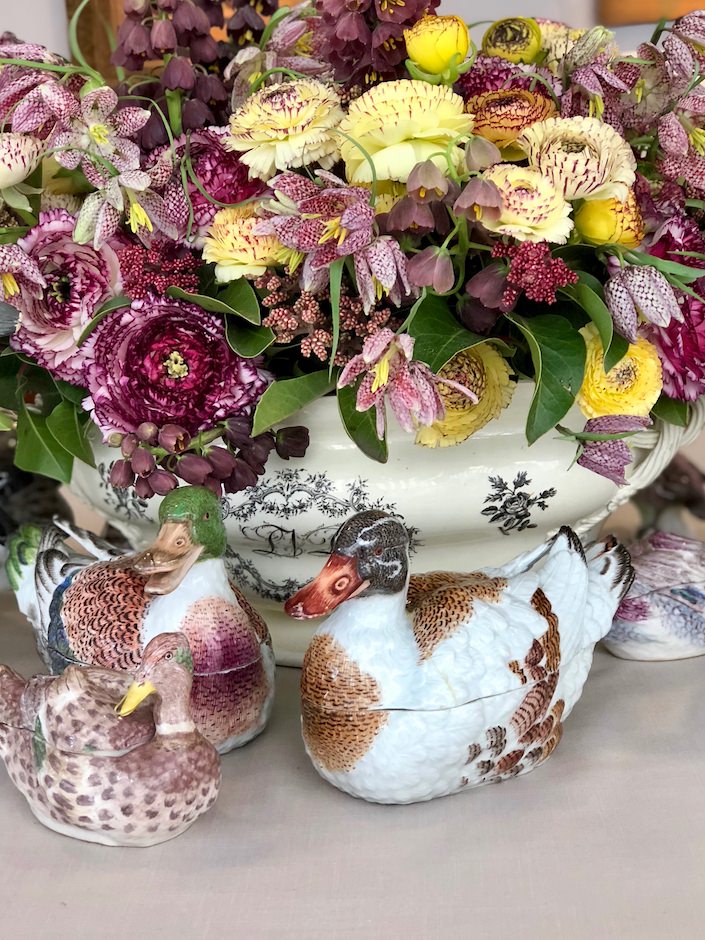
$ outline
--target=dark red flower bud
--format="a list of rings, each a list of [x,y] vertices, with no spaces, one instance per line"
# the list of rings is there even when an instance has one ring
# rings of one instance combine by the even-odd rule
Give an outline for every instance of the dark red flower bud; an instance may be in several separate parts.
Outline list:
[[[121,450],[124,457],[130,457],[138,446],[139,440],[135,434],[129,433],[123,439],[121,445]]]
[[[259,39],[265,28],[265,24],[262,18],[252,6],[246,4],[236,9],[234,14],[229,20],[227,24],[227,29],[234,39],[250,35]]]
[[[196,37],[192,40],[189,47],[191,60],[195,63],[205,64],[209,64],[215,61],[218,57],[218,46],[215,40],[209,35]]]
[[[182,109],[182,124],[184,130],[192,130],[215,123],[215,118],[209,107],[195,98],[184,103]]]
[[[114,487],[122,489],[130,486],[134,483],[135,476],[129,460],[119,459],[114,462],[111,468],[109,478],[110,484]]]
[[[134,452],[131,459],[132,467],[133,471],[140,477],[147,477],[155,468],[155,459],[153,454],[145,448],[139,447]]]
[[[211,473],[212,468],[210,462],[205,458],[198,455],[189,453],[180,458],[176,467],[175,472],[188,483],[196,485],[202,485],[206,479]]]
[[[230,451],[222,447],[215,446],[208,449],[207,454],[207,458],[211,465],[213,476],[219,480],[226,480],[233,472],[235,465],[236,459]]]
[[[225,423],[226,429],[226,437],[234,446],[238,447],[249,446],[251,438],[252,424],[252,418],[243,416],[229,417]]]
[[[152,25],[150,36],[151,44],[155,51],[163,54],[168,52],[172,52],[176,47],[177,43],[176,33],[172,24],[169,19],[155,19]]]
[[[309,430],[301,425],[283,428],[276,432],[275,442],[276,452],[281,459],[287,460],[291,457],[303,457],[305,454],[310,442]]]
[[[236,459],[236,465],[232,474],[224,484],[225,491],[231,493],[239,492],[253,485],[257,482],[257,474],[244,460]]]
[[[210,23],[208,17],[203,10],[194,5],[190,0],[184,0],[175,11],[173,15],[173,23],[181,42],[185,43],[195,36],[208,34],[210,30]]]
[[[147,479],[155,494],[160,496],[164,496],[178,486],[178,481],[174,474],[164,470],[158,469],[152,472]]]
[[[123,10],[126,16],[137,16],[141,17],[145,16],[149,9],[151,0],[123,0]]]
[[[222,81],[216,75],[199,75],[196,79],[194,91],[194,97],[209,105],[225,103],[228,99],[228,93]]]
[[[173,13],[178,7],[181,4],[182,0],[157,0],[157,6],[160,10]]]
[[[168,424],[163,426],[159,432],[158,439],[159,446],[171,453],[181,454],[188,446],[191,439],[189,432],[181,426],[174,424]]]
[[[169,60],[161,77],[161,81],[164,88],[171,90],[182,90],[187,91],[193,89],[195,82],[195,76],[193,66],[189,59],[179,56],[175,56]]]
[[[121,45],[126,55],[141,56],[146,56],[150,51],[150,32],[142,25],[137,23],[130,31],[127,37]]]
[[[222,485],[221,481],[212,476],[207,478],[203,481],[202,485],[206,487],[212,491],[216,496],[220,497],[222,494]]]
[[[168,136],[161,116],[155,110],[139,133],[139,141],[142,148],[146,151],[150,151],[162,146],[168,142]]]
[[[137,429],[137,437],[143,442],[152,444],[156,443],[158,434],[158,427],[152,422],[142,422]]]
[[[135,494],[142,499],[149,499],[154,495],[154,491],[146,478],[138,478],[135,483]]]

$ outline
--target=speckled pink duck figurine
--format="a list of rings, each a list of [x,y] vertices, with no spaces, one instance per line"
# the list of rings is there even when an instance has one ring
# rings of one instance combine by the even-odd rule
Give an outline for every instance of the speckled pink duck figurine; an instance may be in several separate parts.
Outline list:
[[[56,524],[44,530],[25,526],[11,543],[6,569],[21,608],[34,627],[39,652],[50,670],[56,674],[74,662],[130,671],[140,666],[143,650],[154,636],[167,631],[183,631],[189,642],[196,670],[190,705],[198,729],[223,753],[248,742],[264,728],[271,709],[274,687],[274,658],[266,624],[229,580],[223,559],[227,543],[219,499],[207,488],[191,486],[174,489],[160,504],[160,531],[153,545],[141,554],[121,556],[108,545],[81,532],[77,535],[94,558],[74,554],[66,547],[66,532]]]
[[[185,635],[168,632],[150,640],[133,682],[128,674],[94,667],[69,666],[59,677],[39,676],[27,681],[6,666],[0,666],[0,754],[15,785],[25,797],[35,817],[51,830],[82,840],[117,846],[149,846],[178,836],[214,804],[221,784],[220,763],[217,751],[194,727],[189,702],[194,666]],[[153,704],[140,707],[148,697]]]
[[[478,785],[504,780],[535,768],[551,754],[561,738],[563,722],[580,695],[590,667],[595,644],[609,629],[614,612],[634,577],[627,551],[611,537],[585,550],[572,530],[564,527],[554,539],[501,568],[466,573],[436,572],[409,578],[409,536],[402,522],[378,510],[356,514],[338,531],[331,555],[319,576],[287,601],[287,612],[299,619],[331,613],[317,631],[305,656],[302,675],[302,723],[305,746],[318,772],[329,782],[352,795],[380,803],[408,803],[442,796]]]

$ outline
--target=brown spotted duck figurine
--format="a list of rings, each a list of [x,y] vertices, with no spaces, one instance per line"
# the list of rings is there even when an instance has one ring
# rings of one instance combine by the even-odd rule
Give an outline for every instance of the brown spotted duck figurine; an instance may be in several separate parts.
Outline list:
[[[627,551],[611,537],[584,550],[577,536],[567,527],[547,543],[500,568],[464,573],[436,572],[409,578],[409,537],[404,523],[381,511],[365,511],[351,518],[336,535],[332,553],[319,576],[287,601],[286,611],[298,620],[330,614],[317,631],[305,656],[301,681],[303,737],[307,751],[319,773],[331,783],[354,796],[381,803],[407,803],[425,800],[525,773],[547,759],[560,739],[563,722],[580,695],[592,661],[594,645],[609,631],[612,616],[634,577]]]
[[[39,652],[50,671],[57,674],[73,662],[129,671],[139,667],[144,649],[155,635],[178,630],[187,636],[196,668],[190,705],[197,727],[222,754],[249,741],[265,727],[271,708],[274,688],[274,657],[266,624],[229,579],[223,559],[227,544],[219,499],[208,488],[187,486],[175,489],[162,500],[159,512],[161,527],[153,546],[138,555],[121,555],[103,542],[58,522],[44,530],[27,525],[10,541],[7,573],[20,607],[34,627]],[[75,554],[66,545],[67,533],[77,538],[93,557]]]
[[[165,633],[150,640],[133,680],[127,673],[93,667],[68,666],[60,676],[38,676],[27,681],[6,666],[0,666],[0,754],[15,785],[26,798],[35,817],[50,829],[83,840],[117,846],[150,846],[180,835],[216,802],[221,780],[219,755],[213,746],[197,731],[189,708],[194,665],[187,639],[182,633]]]

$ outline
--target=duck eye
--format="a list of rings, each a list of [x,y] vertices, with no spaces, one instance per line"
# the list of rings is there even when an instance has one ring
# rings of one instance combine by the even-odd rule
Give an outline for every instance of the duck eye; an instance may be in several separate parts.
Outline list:
[[[205,521],[209,520],[209,514],[207,511],[203,516],[203,520]]]
[[[184,539],[182,538],[177,538],[175,542],[175,546],[180,547],[184,545]]]
[[[381,547],[379,547],[374,550],[374,555],[378,557],[382,555],[384,553],[384,549]]]
[[[173,653],[171,652],[167,652],[165,655],[165,660],[169,660],[173,659]]]

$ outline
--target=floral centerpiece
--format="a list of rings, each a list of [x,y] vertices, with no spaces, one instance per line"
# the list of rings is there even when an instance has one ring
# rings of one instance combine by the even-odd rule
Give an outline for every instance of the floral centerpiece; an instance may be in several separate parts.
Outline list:
[[[624,56],[606,29],[576,30],[557,22],[515,17],[470,30],[458,17],[435,15],[436,1],[326,0],[278,10],[270,1],[239,4],[226,22],[221,3],[208,0],[128,0],[113,57],[120,83],[113,89],[82,57],[71,23],[74,63],[6,33],[0,41],[0,332],[0,423],[16,432],[18,466],[69,481],[74,458],[90,462],[94,429],[116,450],[110,481],[148,499],[186,481],[233,493],[254,483],[271,453],[300,457],[317,428],[285,427],[301,407],[324,395],[337,395],[341,422],[367,456],[385,461],[387,421],[397,420],[422,448],[458,445],[502,413],[520,380],[535,383],[525,428],[529,443],[551,432],[577,444],[577,462],[619,483],[630,460],[629,437],[658,418],[684,425],[690,403],[705,392],[705,179],[704,10],[658,26],[651,41]],[[584,427],[561,424],[576,402],[584,415]]]

